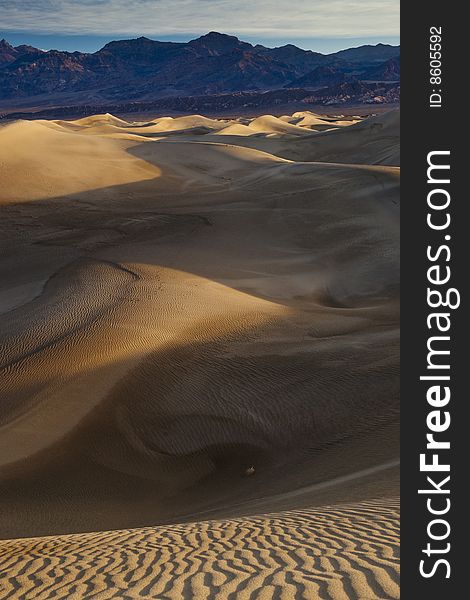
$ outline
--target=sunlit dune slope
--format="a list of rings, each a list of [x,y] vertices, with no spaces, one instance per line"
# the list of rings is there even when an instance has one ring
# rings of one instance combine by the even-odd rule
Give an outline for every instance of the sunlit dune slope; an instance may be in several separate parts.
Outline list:
[[[347,127],[339,129],[333,127],[311,138],[298,140],[295,144],[284,144],[278,153],[283,157],[296,160],[378,164],[396,166],[400,165],[400,112],[397,110],[375,116]]]
[[[134,157],[126,152],[128,143],[97,136],[92,139],[54,123],[23,121],[0,128],[0,161],[2,165],[0,199],[0,203],[34,199],[45,199],[62,195],[153,178],[159,175],[158,169]]]
[[[0,584],[8,595],[20,590],[26,600],[40,594],[57,598],[119,597],[132,598],[188,598],[224,600],[233,597],[242,600],[253,598],[292,598],[344,600],[399,597],[398,526],[397,500],[392,500],[297,511],[225,521],[213,521],[174,526],[44,538],[26,539],[0,542],[0,556],[10,556],[9,572],[0,577]],[[52,558],[54,566],[38,573],[37,565]],[[35,579],[27,575],[34,571]]]

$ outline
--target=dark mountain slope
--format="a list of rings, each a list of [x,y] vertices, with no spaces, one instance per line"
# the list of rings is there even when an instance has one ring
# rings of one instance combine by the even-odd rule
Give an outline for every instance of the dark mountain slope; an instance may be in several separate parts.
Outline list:
[[[399,48],[370,46],[351,50],[353,61],[343,60],[340,53],[325,55],[288,45],[277,48],[269,48],[244,42],[233,36],[212,32],[186,43],[160,42],[145,37],[111,42],[95,53],[65,52],[57,50],[43,51],[27,46],[14,47],[4,40],[0,44],[0,101],[2,105],[19,106],[34,105],[40,106],[125,101],[144,101],[173,96],[185,96],[271,90],[287,87],[309,87],[319,85],[335,85],[344,81],[344,75],[357,79],[372,66],[378,67],[377,57],[392,52],[398,54]]]

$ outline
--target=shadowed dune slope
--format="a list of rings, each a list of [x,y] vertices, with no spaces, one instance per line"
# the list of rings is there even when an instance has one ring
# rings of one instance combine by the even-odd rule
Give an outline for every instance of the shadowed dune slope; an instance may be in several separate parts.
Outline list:
[[[398,112],[357,122],[300,112],[292,117],[218,120],[196,115],[131,124],[107,114],[75,121],[19,122],[0,128],[0,157],[2,165],[0,240],[0,507],[0,559],[5,597],[40,598],[243,598],[262,588],[264,597],[347,598],[398,598],[396,499],[398,491],[399,213]]]

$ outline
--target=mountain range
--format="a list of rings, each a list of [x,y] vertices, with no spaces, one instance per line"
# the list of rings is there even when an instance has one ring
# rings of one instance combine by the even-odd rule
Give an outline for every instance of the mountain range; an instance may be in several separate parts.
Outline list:
[[[142,102],[171,97],[206,96],[244,92],[258,92],[294,88],[312,90],[360,82],[398,82],[400,74],[400,47],[382,44],[354,48],[327,55],[309,50],[303,50],[291,44],[276,48],[254,45],[225,34],[211,32],[187,43],[161,42],[142,37],[136,39],[113,41],[94,53],[70,52],[55,50],[44,51],[27,45],[13,46],[5,40],[0,41],[0,102],[2,106],[59,106],[129,102]]]

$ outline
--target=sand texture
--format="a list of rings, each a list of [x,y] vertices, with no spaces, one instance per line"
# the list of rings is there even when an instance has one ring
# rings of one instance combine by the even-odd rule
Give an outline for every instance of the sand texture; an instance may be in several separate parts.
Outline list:
[[[0,127],[0,371],[0,599],[97,598],[398,599],[398,551],[399,181],[399,113],[395,111],[365,120],[327,117],[311,113],[219,120],[196,115],[130,123],[106,114],[73,121],[20,121]]]
[[[51,538],[32,538],[2,543],[0,557],[11,570],[9,576],[0,576],[0,582],[9,598],[20,590],[23,598],[151,598],[240,599],[302,598],[308,600],[331,598],[399,598],[399,571],[397,535],[398,523],[396,502],[370,502],[311,510],[298,510],[250,518],[202,522],[164,527],[123,530],[93,534],[75,534]]]

